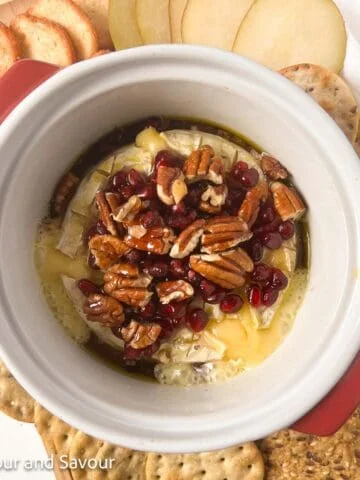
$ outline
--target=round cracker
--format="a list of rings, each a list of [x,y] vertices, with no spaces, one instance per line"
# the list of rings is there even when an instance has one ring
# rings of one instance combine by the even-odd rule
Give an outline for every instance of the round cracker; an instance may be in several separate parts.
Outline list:
[[[357,103],[351,90],[347,84],[335,73],[321,66],[304,63],[284,68],[279,72],[284,76],[293,82],[301,88],[313,98],[333,119],[353,144],[357,134],[359,123],[359,113]]]
[[[7,415],[19,421],[30,423],[34,422],[34,412],[35,402],[32,398],[20,385],[7,369],[4,364],[0,360],[0,411],[4,412]]]
[[[96,30],[98,36],[99,44],[99,48],[105,50],[113,48],[113,43],[110,35],[108,22],[108,18],[109,0],[74,0],[77,5],[82,9],[92,22]]]
[[[90,58],[94,58],[105,55],[109,53],[111,53],[111,51],[109,50],[100,50],[96,52],[95,51],[95,55],[94,53]]]
[[[82,60],[91,57],[95,52],[99,50],[98,39],[96,31],[90,19],[72,0],[38,0],[29,10],[29,14],[39,17],[43,17],[57,23],[67,30],[75,49],[77,60]]]
[[[88,478],[90,480],[117,480],[121,479],[142,480],[148,479],[145,475],[146,454],[141,452],[134,451],[129,449],[107,443],[104,443],[102,447],[99,450],[95,458],[99,466],[104,467],[106,466],[105,461],[107,461],[109,468],[99,468],[92,471]]]
[[[11,31],[7,26],[0,22],[0,78],[20,57],[20,48],[18,43],[14,35]]]
[[[72,459],[85,461],[86,460],[95,458],[99,450],[103,446],[104,442],[88,435],[80,431],[78,431],[73,439],[71,443],[69,454],[70,461]],[[72,469],[71,472],[73,480],[87,480],[91,476],[92,470],[85,466],[85,468],[80,468]]]
[[[163,454],[149,453],[146,465],[146,480],[171,480],[175,479],[188,480],[222,480],[226,478],[228,480],[264,480],[264,465],[262,456],[259,450],[254,443],[246,443],[246,444],[226,449],[213,452],[194,454]]]
[[[258,442],[259,446],[264,455],[267,474],[267,480],[290,480],[299,479],[344,480],[360,480],[360,406],[348,421],[337,433],[330,437],[319,437],[303,434],[290,430],[283,430]]]
[[[40,18],[27,14],[22,14],[15,17],[11,24],[11,28],[18,41],[21,51],[22,57],[42,61],[63,67],[74,63],[76,59],[74,48],[71,40],[66,30],[56,23],[45,18]]]

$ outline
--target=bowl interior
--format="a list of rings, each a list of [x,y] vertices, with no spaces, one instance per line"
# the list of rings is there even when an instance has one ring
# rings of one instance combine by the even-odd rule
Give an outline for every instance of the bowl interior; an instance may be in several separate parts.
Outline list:
[[[0,246],[3,315],[0,322],[4,332],[2,350],[25,385],[46,406],[69,422],[94,435],[137,448],[171,451],[211,449],[259,437],[296,419],[317,401],[333,384],[349,362],[359,344],[359,318],[353,314],[357,307],[352,299],[359,285],[354,272],[359,263],[357,250],[358,230],[357,214],[353,209],[355,191],[352,181],[359,173],[354,156],[343,135],[309,98],[286,81],[248,61],[218,52],[209,55],[208,49],[194,49],[186,55],[174,50],[155,57],[146,49],[140,54],[118,54],[61,72],[26,100],[5,123],[0,145],[0,156],[7,161],[2,176]],[[293,329],[279,349],[259,367],[225,384],[184,389],[148,383],[119,374],[88,355],[72,342],[53,318],[42,295],[33,262],[33,246],[37,225],[43,214],[56,182],[86,146],[116,126],[155,114],[201,118],[217,122],[244,134],[280,159],[293,175],[310,208],[311,270],[307,295],[298,315]]]

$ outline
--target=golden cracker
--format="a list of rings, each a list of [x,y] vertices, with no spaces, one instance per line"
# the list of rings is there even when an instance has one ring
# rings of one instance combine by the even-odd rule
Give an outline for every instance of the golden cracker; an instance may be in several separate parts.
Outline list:
[[[195,454],[163,454],[149,453],[146,465],[146,480],[222,480],[226,478],[226,480],[264,480],[264,464],[262,456],[259,450],[254,443],[247,443],[242,445],[218,451]]]
[[[93,459],[95,458],[100,448],[103,446],[104,442],[88,435],[80,431],[78,431],[75,435],[71,443],[69,454],[70,459],[82,460]],[[80,468],[72,469],[71,472],[73,480],[87,480],[91,474],[92,470],[86,467],[84,469]]]
[[[325,68],[318,65],[306,64],[301,64],[283,68],[280,73],[300,87],[314,99],[333,119],[353,144],[357,134],[359,123],[359,113],[357,103],[349,86],[335,73]]]
[[[7,26],[0,22],[0,78],[20,57],[20,48],[16,38],[9,28]]]
[[[30,396],[20,385],[7,369],[4,364],[0,360],[0,411],[4,412],[7,415],[19,421],[31,423],[34,421],[34,412],[35,402]]]
[[[11,29],[16,37],[20,46],[22,57],[42,61],[63,67],[74,63],[76,59],[73,45],[67,31],[62,27],[56,23],[44,18],[40,18],[27,14],[22,14],[15,17],[11,24]]]
[[[94,53],[90,58],[94,58],[100,56],[110,53],[111,53],[111,50],[109,50],[103,49],[105,50],[100,50],[96,52],[95,51],[95,55]]]
[[[90,19],[72,0],[37,0],[35,4],[29,9],[29,14],[39,17],[43,17],[57,23],[67,30],[75,49],[77,60],[82,60],[91,57],[95,52],[99,50],[98,39],[96,31]]]
[[[147,480],[145,473],[146,454],[141,452],[134,451],[129,449],[107,443],[105,443],[99,450],[95,458],[99,465],[104,465],[105,460],[111,461],[113,458],[112,467],[109,469],[99,468],[92,471],[88,478],[90,480],[125,480],[129,479],[134,480]]]
[[[73,0],[85,13],[89,17],[93,24],[96,30],[98,36],[99,42],[99,48],[102,50],[113,49],[113,43],[110,35],[108,23],[108,18],[109,0]]]
[[[290,430],[283,430],[258,442],[260,449],[263,453],[267,472],[267,480],[292,480],[296,479],[329,480],[360,480],[360,406],[349,420],[337,433],[330,437],[319,437],[303,434]]]

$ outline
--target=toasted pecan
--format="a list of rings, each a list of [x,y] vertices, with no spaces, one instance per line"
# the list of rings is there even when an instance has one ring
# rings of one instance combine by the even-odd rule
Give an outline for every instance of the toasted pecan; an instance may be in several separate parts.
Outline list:
[[[162,202],[168,205],[178,204],[186,195],[188,190],[185,181],[184,176],[180,168],[164,166],[159,166],[157,173],[157,193]]]
[[[111,235],[96,235],[90,239],[89,244],[89,248],[91,253],[95,259],[95,263],[100,269],[105,270],[115,263],[126,253],[130,250],[130,247],[119,238],[115,236]]]
[[[118,233],[116,225],[112,217],[112,213],[104,192],[100,191],[96,193],[96,202],[99,214],[99,219],[102,221],[109,233],[113,235],[117,235]]]
[[[261,167],[263,171],[270,179],[275,180],[283,180],[288,178],[288,174],[287,170],[283,167],[279,161],[273,157],[264,153],[261,156]]]
[[[208,180],[216,184],[222,184],[224,180],[224,166],[221,159],[214,156],[214,151],[211,146],[205,145],[196,150],[191,153],[184,163],[183,170],[184,175],[189,181]]]
[[[77,186],[79,182],[79,178],[70,172],[67,172],[62,178],[58,184],[56,188],[53,200],[53,210],[56,215],[60,215],[64,213],[68,205],[76,190]]]
[[[121,332],[122,337],[127,344],[129,346],[135,349],[142,349],[154,344],[157,340],[160,334],[162,329],[160,325],[156,323],[142,324],[135,320],[131,320],[130,324],[126,327],[122,327]]]
[[[239,210],[238,215],[240,217],[251,227],[256,220],[260,209],[261,202],[265,201],[268,196],[269,191],[267,181],[260,181],[257,185],[249,190],[246,194],[245,198],[242,203]]]
[[[117,263],[107,270],[104,276],[104,291],[119,301],[133,306],[142,307],[146,305],[151,298],[152,294],[147,288],[151,282],[151,276],[141,272],[137,266],[129,263]]]
[[[228,192],[228,187],[224,184],[215,186],[209,185],[203,193],[201,199],[199,206],[199,210],[207,213],[214,214],[220,212],[222,208],[225,203]]]
[[[241,287],[245,282],[245,274],[252,271],[254,266],[252,261],[245,251],[239,248],[226,252],[211,254],[192,255],[190,258],[190,267],[196,272],[220,286],[227,289],[231,289]]]
[[[189,298],[194,295],[194,290],[191,284],[183,280],[175,280],[173,281],[169,281],[161,282],[156,286],[156,290],[161,303],[163,304],[167,304],[173,301],[179,302]]]
[[[204,227],[206,222],[202,219],[195,221],[186,228],[181,233],[177,238],[170,252],[170,256],[173,258],[183,258],[190,254],[197,246],[201,236],[202,236]]]
[[[201,240],[202,246],[201,251],[205,253],[212,253],[224,251],[234,247],[240,243],[248,240],[253,236],[247,224],[242,218],[231,216],[218,216],[210,219],[206,222]]]
[[[143,207],[143,203],[137,195],[133,195],[123,204],[119,206],[114,204],[115,209],[113,211],[113,219],[117,222],[121,222],[125,224],[131,222],[140,211]],[[106,196],[111,195],[111,194],[106,194]]]
[[[166,227],[153,227],[148,230],[145,235],[141,236],[139,239],[129,234],[125,236],[124,241],[130,248],[135,248],[142,251],[145,251],[162,255],[168,253],[176,237],[171,229]]]
[[[298,220],[305,212],[306,208],[299,194],[295,188],[286,186],[286,185],[280,182],[274,182],[271,186],[271,191],[273,196],[275,208],[283,221],[291,219]]]
[[[104,326],[113,327],[120,325],[124,322],[125,318],[121,303],[111,296],[95,293],[97,294],[90,294],[84,306],[84,312],[87,316],[88,320],[100,323]]]

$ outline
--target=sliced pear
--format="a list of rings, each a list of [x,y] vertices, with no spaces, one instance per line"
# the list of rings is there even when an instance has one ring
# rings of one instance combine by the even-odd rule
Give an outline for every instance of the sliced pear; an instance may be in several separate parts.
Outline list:
[[[240,25],[245,16],[255,0],[223,0],[219,6],[219,0],[188,0],[182,19],[182,28],[181,30],[183,43],[203,45],[219,48],[231,51]]]
[[[153,358],[163,363],[173,362],[178,363],[204,362],[222,359],[226,348],[225,344],[215,337],[211,332],[205,331],[195,335],[191,330],[184,328],[179,331],[167,342],[162,343],[159,350],[153,355]]]
[[[170,0],[169,9],[170,19],[171,35],[171,39],[172,43],[178,43],[178,44],[182,43],[182,36],[181,32],[182,20],[185,8],[188,0]]]
[[[64,220],[62,230],[62,234],[58,244],[56,248],[69,257],[74,258],[77,254],[81,248],[83,244],[83,236],[84,228],[86,228],[87,222],[87,217],[74,213],[69,208]]]
[[[191,364],[179,363],[157,364],[154,369],[155,376],[159,383],[164,384],[181,386],[186,387],[193,385],[204,384],[211,384],[226,381],[242,372],[244,370],[244,366],[242,360],[230,360],[226,361],[220,361],[206,362],[199,366],[195,366]]]
[[[62,281],[66,292],[73,304],[78,314],[87,325],[95,334],[101,342],[105,343],[118,350],[123,350],[124,342],[113,334],[111,328],[103,326],[97,322],[88,321],[86,316],[83,311],[83,305],[85,301],[85,297],[82,293],[77,286],[76,280],[67,276],[62,276]]]
[[[150,152],[153,157],[160,151],[166,149],[168,145],[164,139],[156,129],[152,127],[148,127],[141,131],[137,136],[135,140],[135,145],[140,148],[142,148],[147,151]]]
[[[143,45],[143,41],[141,37],[136,18],[136,0],[109,0],[109,30],[116,50],[120,50]]]
[[[107,176],[97,171],[93,171],[85,177],[79,186],[76,193],[69,206],[72,212],[85,216],[89,214],[89,210],[94,200],[97,191],[103,186],[107,179]]]
[[[118,171],[123,168],[130,167],[128,168],[134,167],[138,170],[142,171],[148,175],[150,174],[153,166],[153,157],[151,153],[142,148],[137,147],[133,145],[131,145],[122,148],[115,153],[115,156],[113,168],[113,173]]]
[[[141,36],[145,44],[165,44],[171,42],[170,27],[169,4],[169,0],[156,0],[156,3],[152,0],[136,0],[136,17]]]
[[[317,64],[327,68],[337,73],[341,71],[345,59],[347,38],[343,19],[335,3],[331,0],[257,0],[249,11],[241,24],[233,47],[233,51],[275,70],[279,70],[288,66],[303,63]]]

